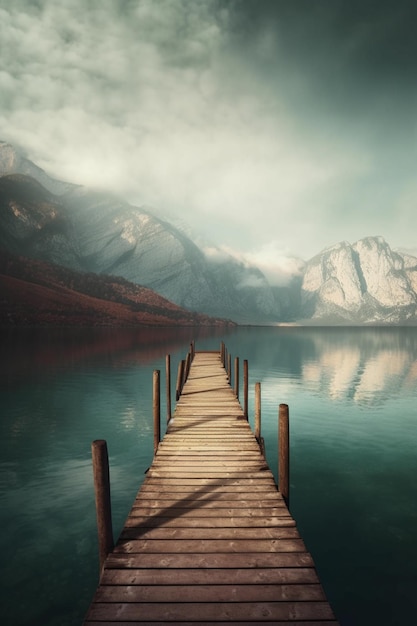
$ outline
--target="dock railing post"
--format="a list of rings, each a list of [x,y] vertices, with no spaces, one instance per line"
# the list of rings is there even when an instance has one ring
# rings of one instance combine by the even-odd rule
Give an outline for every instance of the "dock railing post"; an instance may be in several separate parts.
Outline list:
[[[170,356],[168,353],[166,356],[166,391],[167,413],[167,424],[171,419],[172,414],[171,407],[171,375]]]
[[[290,481],[289,477],[290,467],[290,453],[289,426],[289,408],[287,404],[279,404],[279,439],[278,444],[279,448],[278,453],[278,480],[279,490],[281,493],[287,506],[289,506],[290,492]]]
[[[109,466],[107,444],[105,440],[94,440],[91,447],[92,453],[93,470],[95,494],[96,512],[99,549],[99,567],[101,575],[106,557],[114,549],[111,508],[110,483]]]
[[[228,357],[227,370],[229,383],[231,384],[232,378],[232,372],[231,359],[231,355],[229,352]]]
[[[243,379],[244,393],[244,414],[247,420],[248,418],[248,362],[245,358],[243,365],[244,365]]]
[[[221,362],[224,368],[225,366],[225,345],[223,341],[221,341],[220,350],[220,354]]]
[[[190,368],[191,356],[189,351],[186,356],[183,379],[182,386],[183,387],[188,378]]]
[[[235,377],[234,382],[234,392],[238,400],[239,396],[239,357],[235,357],[234,366]]]
[[[178,401],[182,391],[182,384],[185,361],[181,360],[178,365],[177,383],[176,386],[176,401]]]
[[[261,434],[261,383],[256,381],[255,386],[255,412],[254,431],[255,437],[259,443],[260,442]]]
[[[154,456],[158,450],[160,439],[160,370],[154,370],[153,375],[153,414],[154,436]]]
[[[254,433],[260,447],[261,452],[265,457],[265,443],[263,438],[261,435],[261,383],[257,382],[255,385],[255,414]]]

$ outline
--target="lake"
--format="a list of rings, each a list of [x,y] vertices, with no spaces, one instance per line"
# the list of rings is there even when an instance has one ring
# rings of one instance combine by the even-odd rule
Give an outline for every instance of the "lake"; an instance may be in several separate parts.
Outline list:
[[[249,414],[253,424],[254,382],[261,382],[263,436],[270,468],[277,474],[278,403],[290,405],[291,460],[291,510],[302,536],[315,561],[323,586],[342,626],[415,624],[417,599],[417,328],[310,328],[282,327],[276,328],[196,329],[3,331],[0,335],[0,522],[1,526],[0,615],[5,625],[71,626],[81,624],[98,582],[97,538],[91,460],[91,441],[105,438],[109,448],[114,532],[117,538],[152,456],[152,371],[161,369],[161,389],[165,389],[165,354],[170,353],[174,388],[178,362],[184,357],[193,338],[197,349],[219,349],[222,339],[232,355],[249,361]],[[165,409],[164,394],[160,405]]]

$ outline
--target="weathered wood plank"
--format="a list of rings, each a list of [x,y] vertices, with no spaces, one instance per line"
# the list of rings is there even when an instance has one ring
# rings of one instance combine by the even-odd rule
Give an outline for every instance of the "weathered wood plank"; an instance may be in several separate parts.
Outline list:
[[[249,461],[243,460],[240,462],[230,462],[218,460],[219,461],[208,461],[203,464],[205,476],[206,474],[215,472],[218,473],[243,471],[247,472],[262,471],[268,470],[268,467],[265,462],[261,460],[255,461]],[[178,471],[180,466],[182,472],[196,473],[198,474],[202,473],[200,464],[195,461],[186,461],[178,463],[166,462],[158,459],[153,462],[152,469],[152,476],[158,471],[162,471],[172,473]]]
[[[256,455],[260,450],[258,442],[252,438],[244,437],[233,439],[225,435],[220,435],[212,436],[208,435],[206,436],[204,432],[200,435],[174,437],[168,434],[160,444],[159,452],[175,447],[174,453],[180,453],[187,454],[187,447],[197,448],[200,451],[206,451],[209,446],[215,450],[222,449],[228,449],[231,455],[243,455],[251,451]]]
[[[185,568],[223,569],[250,568],[283,568],[314,567],[313,559],[308,552],[279,552],[269,553],[211,553],[177,554],[147,554],[111,553],[107,559],[106,567],[115,569],[132,568]]]
[[[161,497],[157,499],[141,498],[136,498],[133,507],[138,508],[143,507],[161,509],[169,507],[191,509],[199,508],[234,509],[251,509],[254,515],[259,515],[258,509],[262,509],[262,513],[265,513],[265,509],[273,508],[275,511],[279,505],[285,510],[285,504],[275,499],[255,499],[251,500],[235,499],[233,500],[229,499],[217,498],[216,495],[207,494],[208,497],[202,498],[183,497],[182,499],[173,499],[167,494],[166,498]]]
[[[334,620],[311,620],[305,621],[293,620],[289,621],[275,620],[273,622],[274,626],[288,626],[289,622],[293,626],[338,626],[338,622]],[[225,621],[199,621],[197,626],[213,626],[213,622],[217,626],[228,626],[232,623],[236,626],[248,626],[248,623],[259,624],[259,621],[255,622],[229,620]],[[99,619],[99,622],[96,620],[92,621],[88,620],[84,622],[86,626],[99,623],[101,626],[132,626],[132,621],[112,621]],[[175,626],[189,626],[195,622],[175,620]],[[158,626],[163,626],[172,625],[172,621],[166,621],[162,620],[157,622]],[[141,622],[133,622],[137,624]]]
[[[293,584],[289,585],[275,584],[260,584],[256,585],[248,584],[233,584],[233,578],[228,584],[193,585],[181,585],[175,584],[159,586],[151,585],[101,585],[96,598],[96,602],[114,602],[118,603],[135,602],[156,602],[160,603],[183,602],[209,602],[213,603],[228,602],[250,602],[311,601],[324,601],[325,597],[320,584]]]
[[[175,452],[163,450],[158,453],[154,461],[159,463],[166,462],[173,465],[178,469],[178,463],[194,463],[203,462],[204,464],[209,463],[219,462],[223,463],[224,456],[221,450],[214,451],[208,455],[205,454],[203,458],[197,453],[188,452],[183,454],[179,451]],[[244,462],[260,463],[264,464],[265,460],[261,453],[256,451],[250,451],[246,453],[240,452],[237,454],[232,454],[228,455],[230,463],[238,464]]]
[[[229,468],[234,471],[238,470],[255,468],[260,471],[269,470],[267,463],[263,457],[249,459],[244,457],[240,459],[219,458],[207,457],[205,454],[201,459],[195,458],[188,459],[186,458],[171,460],[164,458],[157,455],[151,467],[156,467],[163,466],[167,468],[176,470],[179,466],[179,461],[182,468],[191,469],[197,468],[200,472],[202,467],[205,468],[215,469],[216,468],[225,469]]]
[[[188,441],[197,443],[199,440],[206,441],[224,441],[235,442],[235,444],[244,443],[252,443],[253,439],[241,426],[235,428],[241,432],[236,433],[236,436],[232,438],[230,434],[230,428],[234,428],[234,426],[230,426],[228,430],[222,430],[217,427],[205,428],[193,424],[192,431],[190,425],[188,426],[190,432],[187,432],[187,428],[178,427],[182,430],[174,433],[169,431],[168,431],[161,445],[165,445],[169,442],[179,442],[183,443]],[[235,449],[235,454],[240,452],[239,448]]]
[[[164,497],[169,494],[172,499],[180,499],[187,497],[203,498],[209,495],[218,496],[220,500],[228,499],[231,500],[237,500],[241,499],[242,495],[249,501],[253,499],[256,500],[260,498],[282,502],[279,492],[271,491],[269,483],[260,483],[256,489],[256,493],[247,493],[247,488],[243,485],[221,485],[210,488],[205,485],[201,486],[193,484],[186,484],[176,483],[169,485],[161,484],[160,490],[154,480],[147,483],[144,483],[140,491],[136,497],[136,500],[158,497]]]
[[[278,539],[299,538],[299,534],[295,526],[270,527],[243,527],[239,528],[233,527],[188,528],[180,527],[175,528],[159,527],[147,528],[139,525],[137,526],[125,526],[120,535],[120,539],[124,540],[133,539],[169,539],[173,540],[196,539],[237,539],[241,540],[250,539]]]
[[[183,502],[185,506],[201,502],[208,501],[217,502],[219,506],[243,506],[247,507],[272,506],[285,506],[284,502],[278,498],[274,492],[259,491],[255,494],[246,492],[242,498],[242,493],[218,492],[214,494],[209,491],[198,492],[180,491],[157,491],[145,491],[141,493],[135,498],[134,505],[137,506],[145,505],[160,506],[156,503],[160,501],[166,504],[169,500],[174,504]]]
[[[252,491],[256,490],[261,486],[263,488],[268,485],[276,491],[276,486],[272,474],[267,475],[264,471],[262,474],[253,478],[241,478],[241,477],[209,479],[205,477],[196,478],[192,477],[179,478],[176,476],[172,476],[164,478],[152,477],[147,477],[143,486],[150,485],[159,485],[163,487],[169,488],[176,485],[187,489],[192,488],[204,490],[210,489],[211,490],[217,489],[224,490],[239,489],[244,490],[246,489]]]
[[[175,473],[178,478],[197,478],[199,477],[208,479],[215,478],[251,478],[256,479],[260,474],[256,471],[239,471],[239,469],[228,471],[227,470],[219,471],[209,470],[205,471],[203,467],[193,471],[182,470],[181,468],[177,468]],[[154,469],[152,465],[147,475],[154,477],[165,477],[167,478],[172,477],[172,471],[163,470],[163,467]],[[260,471],[263,472],[267,475],[270,472],[266,468]]]
[[[284,527],[295,526],[295,522],[291,516],[287,513],[283,512],[282,516],[247,516],[241,517],[233,516],[221,517],[221,514],[215,517],[191,517],[187,515],[177,516],[160,515],[144,516],[137,514],[130,514],[125,523],[125,528],[141,526],[147,528],[151,527],[180,528],[250,528],[257,529],[266,527],[270,528],[275,527]]]
[[[248,443],[242,442],[239,448],[239,454],[235,456],[233,453],[233,447],[226,441],[222,443],[218,441],[207,441],[199,440],[194,442],[188,441],[185,445],[178,442],[167,442],[160,450],[160,454],[156,454],[152,466],[162,460],[165,462],[164,455],[171,456],[176,456],[180,461],[182,456],[186,461],[186,457],[195,457],[189,459],[193,463],[199,457],[200,470],[204,469],[205,460],[210,461],[228,462],[230,454],[230,464],[234,463],[233,470],[237,462],[241,462],[254,460],[265,465],[265,460],[263,456],[258,454],[260,450],[259,446]]]
[[[283,512],[282,516],[243,516],[245,517],[230,516],[222,517],[220,511],[217,517],[213,517],[209,516],[205,517],[191,517],[187,515],[177,516],[160,515],[144,516],[132,513],[125,522],[125,528],[141,526],[145,528],[162,526],[168,528],[250,528],[257,529],[267,527],[284,527],[295,526],[295,522],[291,516],[287,513]]]
[[[257,540],[247,539],[209,539],[194,539],[182,540],[160,539],[152,540],[148,539],[138,540],[119,540],[114,549],[114,554],[123,553],[156,553],[167,554],[178,553],[182,554],[189,553],[214,553],[218,554],[225,553],[229,554],[234,553],[241,553],[246,554],[250,553],[285,552],[300,552],[305,551],[305,547],[304,542],[300,539],[261,539]]]
[[[102,585],[140,585],[144,584],[165,585],[172,584],[173,580],[180,585],[209,585],[215,579],[217,584],[229,584],[232,579],[234,584],[255,585],[267,583],[272,584],[309,584],[320,583],[315,568],[299,567],[295,568],[242,568],[233,570],[227,569],[219,569],[214,572],[210,569],[199,569],[193,568],[172,570],[168,569],[133,569],[123,570],[105,569],[101,581]]]
[[[135,501],[140,502],[147,499],[164,498],[169,497],[173,500],[180,500],[194,497],[196,502],[200,499],[205,499],[217,497],[219,501],[239,501],[244,498],[249,502],[260,500],[267,500],[276,503],[277,506],[285,505],[282,499],[276,496],[276,492],[271,490],[269,483],[261,483],[257,485],[256,494],[247,492],[244,485],[235,485],[239,491],[233,492],[233,485],[219,485],[211,489],[205,485],[201,486],[194,484],[180,483],[182,482],[165,485],[164,483],[159,491],[157,485],[153,482],[148,485],[143,485],[143,491],[137,495]],[[269,487],[270,491],[266,491]]]
[[[205,603],[106,603],[96,602],[91,608],[89,618],[93,620],[108,619],[140,620],[141,622],[186,620],[198,622],[209,620],[215,621],[222,620],[232,621],[231,616],[235,619],[253,621],[257,624],[261,621],[311,619],[335,619],[328,602],[289,602],[285,602]]]
[[[269,517],[273,516],[280,517],[291,516],[285,507],[270,507],[266,509],[258,509],[255,511],[245,508],[240,509],[223,507],[222,510],[205,507],[194,508],[178,507],[163,507],[155,508],[144,506],[134,506],[131,511],[130,515],[150,516],[154,515],[170,517],[178,517],[185,518],[189,517],[200,518],[215,518],[220,515],[235,518],[241,517],[250,520],[255,520],[260,517]]]

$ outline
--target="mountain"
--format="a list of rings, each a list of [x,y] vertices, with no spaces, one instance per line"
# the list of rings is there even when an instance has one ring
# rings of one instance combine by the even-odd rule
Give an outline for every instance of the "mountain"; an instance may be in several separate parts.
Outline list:
[[[266,323],[276,321],[281,313],[276,295],[259,269],[247,265],[223,254],[221,260],[210,258],[187,236],[177,228],[143,208],[135,207],[110,194],[54,181],[29,161],[20,156],[7,144],[0,142],[0,246],[12,253],[62,265],[81,271],[118,275],[132,282],[146,286],[182,307],[214,316],[230,318],[240,322]]]
[[[360,324],[383,323],[417,323],[417,258],[395,252],[382,237],[366,237],[352,245],[345,241],[326,249],[309,261],[306,266],[301,287],[301,303],[299,317],[323,323],[347,323]]]
[[[240,323],[270,324],[290,322],[308,324],[417,324],[417,257],[393,251],[383,237],[367,237],[353,244],[342,242],[324,250],[306,263],[302,275],[295,277],[285,287],[271,287],[260,270],[216,249],[209,254],[195,244],[185,232],[147,209],[135,207],[112,195],[54,180],[10,146],[0,141],[0,250],[83,272],[121,277],[132,283],[145,286],[183,308],[219,318],[228,318]]]
[[[24,156],[21,152],[11,145],[3,141],[0,141],[0,176],[7,174],[22,174],[30,177],[36,180],[49,191],[55,194],[59,195],[76,186],[70,183],[63,182],[49,177],[46,172]]]
[[[187,311],[163,298],[150,290],[131,283],[122,278],[79,272],[37,260],[14,256],[0,250],[0,326],[145,326],[228,326],[230,322]]]

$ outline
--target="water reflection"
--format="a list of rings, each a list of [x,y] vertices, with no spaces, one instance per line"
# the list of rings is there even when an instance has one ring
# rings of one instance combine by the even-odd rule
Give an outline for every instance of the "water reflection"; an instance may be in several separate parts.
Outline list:
[[[10,388],[13,384],[21,384],[24,376],[33,381],[37,373],[41,376],[52,368],[75,367],[81,363],[84,367],[87,363],[96,364],[100,362],[107,367],[110,365],[116,369],[133,364],[147,365],[169,353],[178,351],[185,344],[193,340],[197,342],[206,338],[221,335],[221,329],[201,327],[157,328],[148,328],[134,329],[102,329],[22,329],[0,330],[1,353],[0,358],[0,387]]]
[[[293,513],[342,619],[342,624],[370,624],[369,617],[378,614],[377,624],[414,623],[406,620],[417,611],[412,582],[416,580],[416,458],[417,329],[236,328],[219,335],[219,330],[169,329],[138,331],[77,331],[7,332],[0,336],[0,525],[3,530],[0,547],[3,558],[0,576],[2,616],[5,624],[79,625],[97,584],[97,545],[90,448],[91,440],[102,437],[108,441],[111,467],[113,522],[117,537],[152,456],[152,369],[164,369],[165,353],[171,353],[173,371],[194,338],[198,349],[218,349],[223,338],[231,354],[249,360],[250,400],[253,409],[253,383],[262,381],[262,427],[271,469],[276,470],[277,403],[289,402],[291,416]],[[388,606],[401,606],[397,621],[384,621]],[[401,593],[394,592],[393,570],[402,572]],[[398,411],[393,421],[392,398]],[[352,411],[353,404],[362,408]]]
[[[402,393],[405,387],[415,385],[417,378],[417,345],[413,331],[405,333],[402,329],[362,330],[339,332],[336,337],[332,331],[313,336],[313,341],[315,348],[315,356],[304,363],[302,369],[302,380],[306,383],[313,383],[319,385],[322,392],[327,394],[330,398],[339,400],[349,398],[359,404],[370,405],[383,403],[391,397]]]
[[[416,387],[417,379],[417,329],[401,328],[264,328],[260,329],[239,329],[228,341],[234,354],[249,358],[249,365],[261,366],[268,381],[287,386],[297,384],[317,394],[335,401],[348,400],[363,406],[379,405],[400,394],[411,394]]]

